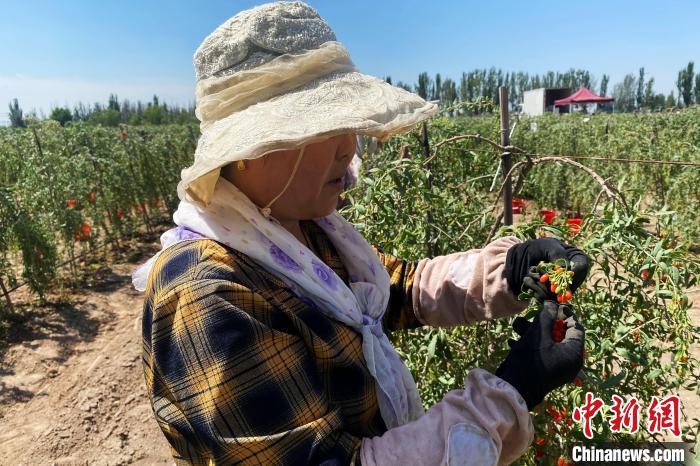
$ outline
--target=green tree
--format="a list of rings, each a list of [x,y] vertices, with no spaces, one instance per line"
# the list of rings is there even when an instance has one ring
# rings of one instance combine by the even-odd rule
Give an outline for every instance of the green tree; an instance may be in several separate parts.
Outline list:
[[[150,105],[143,111],[143,122],[154,125],[159,125],[165,123],[166,117],[165,113],[162,107],[154,105]]]
[[[430,100],[441,100],[442,80],[440,74],[441,73],[437,73],[435,79],[434,84],[431,88],[430,96]]]
[[[604,97],[607,92],[607,90],[609,82],[610,77],[608,75],[604,74],[603,75],[601,79],[600,90],[600,95]]]
[[[85,105],[81,102],[74,106],[72,118],[73,121],[88,121],[91,112],[90,112],[89,108],[85,106]]]
[[[655,100],[655,96],[653,90],[654,78],[652,77],[647,81],[644,89],[643,98],[643,106],[652,109],[656,108],[654,100]]]
[[[633,111],[635,109],[636,99],[636,86],[637,88],[636,78],[631,74],[627,74],[624,78],[622,82],[615,85],[613,91],[613,97],[615,98],[616,108],[622,111],[627,112]]]
[[[14,98],[12,103],[9,104],[9,117],[11,124],[11,126],[16,127],[27,127],[23,119],[23,112],[18,103],[18,98]]]
[[[694,72],[694,62],[690,61],[685,68],[679,71],[678,78],[676,83],[679,94],[679,104],[681,97],[686,107],[692,105]]]
[[[695,102],[696,104],[700,105],[700,73],[697,73],[695,77],[695,87],[694,85]]]
[[[134,113],[129,117],[128,124],[134,126],[142,125],[143,123],[143,116],[142,114]]]
[[[101,109],[93,111],[90,115],[88,119],[89,123],[98,125],[114,127],[118,126],[121,121],[121,116],[119,112],[113,109]]]
[[[516,80],[515,73],[511,73],[508,75],[507,73],[505,82],[506,82],[509,89],[509,102],[510,108],[514,108],[520,100],[520,96],[518,94],[518,87],[516,84]]]
[[[673,91],[668,95],[668,96],[665,101],[665,107],[663,108],[672,108],[676,106],[676,99],[675,99]]]
[[[485,78],[483,82],[483,88],[481,96],[488,97],[494,101],[494,102],[498,103],[498,90],[497,73],[495,67],[493,67],[488,70],[488,72],[484,71]]]
[[[109,95],[108,104],[108,109],[112,109],[118,111],[120,111],[120,106],[116,95],[112,94]]]
[[[459,85],[458,90],[459,97],[461,101],[469,101],[468,92],[469,90],[467,74],[466,72],[462,72]]]
[[[666,106],[666,96],[662,93],[658,93],[653,96],[652,104],[651,107],[655,110],[663,110]]]
[[[427,100],[430,86],[430,82],[431,80],[427,72],[421,72],[418,77],[418,83],[414,91],[422,98]]]
[[[49,119],[58,121],[61,126],[65,126],[66,123],[72,120],[72,115],[71,111],[67,108],[56,107],[52,109]]]
[[[450,106],[454,103],[457,98],[457,93],[456,84],[451,78],[446,78],[442,84],[441,99],[441,103],[446,106]]]
[[[642,108],[644,104],[645,76],[645,71],[643,66],[639,70],[639,76],[637,82],[636,104],[637,108]]]

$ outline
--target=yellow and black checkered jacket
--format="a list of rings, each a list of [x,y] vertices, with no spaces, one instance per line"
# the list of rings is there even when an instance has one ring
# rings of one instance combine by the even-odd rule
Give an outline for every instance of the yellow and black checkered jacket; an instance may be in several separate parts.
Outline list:
[[[387,430],[378,408],[374,380],[369,373],[363,356],[361,335],[351,328],[326,316],[310,303],[299,299],[282,280],[262,268],[246,255],[209,239],[182,241],[165,250],[157,260],[149,277],[143,315],[143,361],[148,394],[158,422],[169,443],[176,464],[311,465],[340,465],[359,464],[359,450],[362,438],[381,434]],[[384,331],[422,326],[412,313],[411,289],[416,263],[399,260],[376,249],[391,278],[390,302],[383,319]],[[347,284],[348,274],[329,238],[313,221],[304,221],[302,226],[319,257]]]

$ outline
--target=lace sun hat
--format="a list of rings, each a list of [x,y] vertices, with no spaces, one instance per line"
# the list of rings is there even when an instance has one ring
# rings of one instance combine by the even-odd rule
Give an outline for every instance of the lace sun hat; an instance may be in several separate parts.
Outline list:
[[[265,4],[240,12],[215,29],[202,43],[193,55],[196,78],[196,115],[200,122],[201,136],[198,141],[193,164],[182,170],[177,189],[179,197],[206,207],[211,200],[221,167],[238,160],[255,159],[273,151],[295,149],[344,133],[372,136],[384,141],[395,134],[407,131],[437,112],[437,106],[404,89],[392,86],[381,79],[357,72],[346,48],[336,40],[334,32],[313,8],[302,2],[279,2]]]

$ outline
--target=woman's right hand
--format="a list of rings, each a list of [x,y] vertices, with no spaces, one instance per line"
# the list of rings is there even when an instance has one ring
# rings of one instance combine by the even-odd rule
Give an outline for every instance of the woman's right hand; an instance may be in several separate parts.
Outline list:
[[[515,387],[524,399],[530,411],[542,401],[547,393],[572,381],[583,366],[584,328],[576,318],[570,305],[559,305],[552,300],[539,301],[540,310],[532,322],[522,317],[517,317],[513,323],[514,330],[522,337],[518,340],[508,340],[511,351],[496,371],[495,374]],[[557,320],[564,320],[564,338],[559,343],[553,339],[552,331]]]
[[[451,390],[439,402],[435,404],[420,418],[401,426],[390,429],[380,436],[363,439],[360,453],[362,466],[443,465],[450,466],[494,466],[512,463],[528,449],[534,436],[534,427],[525,402],[513,386],[485,370],[474,368],[468,372],[464,389]]]

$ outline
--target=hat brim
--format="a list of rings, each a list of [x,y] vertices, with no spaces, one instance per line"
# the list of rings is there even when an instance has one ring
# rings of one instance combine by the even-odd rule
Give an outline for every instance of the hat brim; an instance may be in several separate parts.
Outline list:
[[[372,136],[384,141],[394,134],[405,132],[437,112],[437,105],[426,101],[417,95],[389,84],[378,78],[355,72],[342,72],[328,75],[314,80],[292,91],[248,107],[217,121],[205,130],[198,141],[194,164],[181,172],[181,180],[178,186],[178,196],[184,200],[186,192],[194,200],[205,205],[209,203],[221,167],[238,160],[258,158],[272,151],[294,149],[341,134],[352,133]]]

